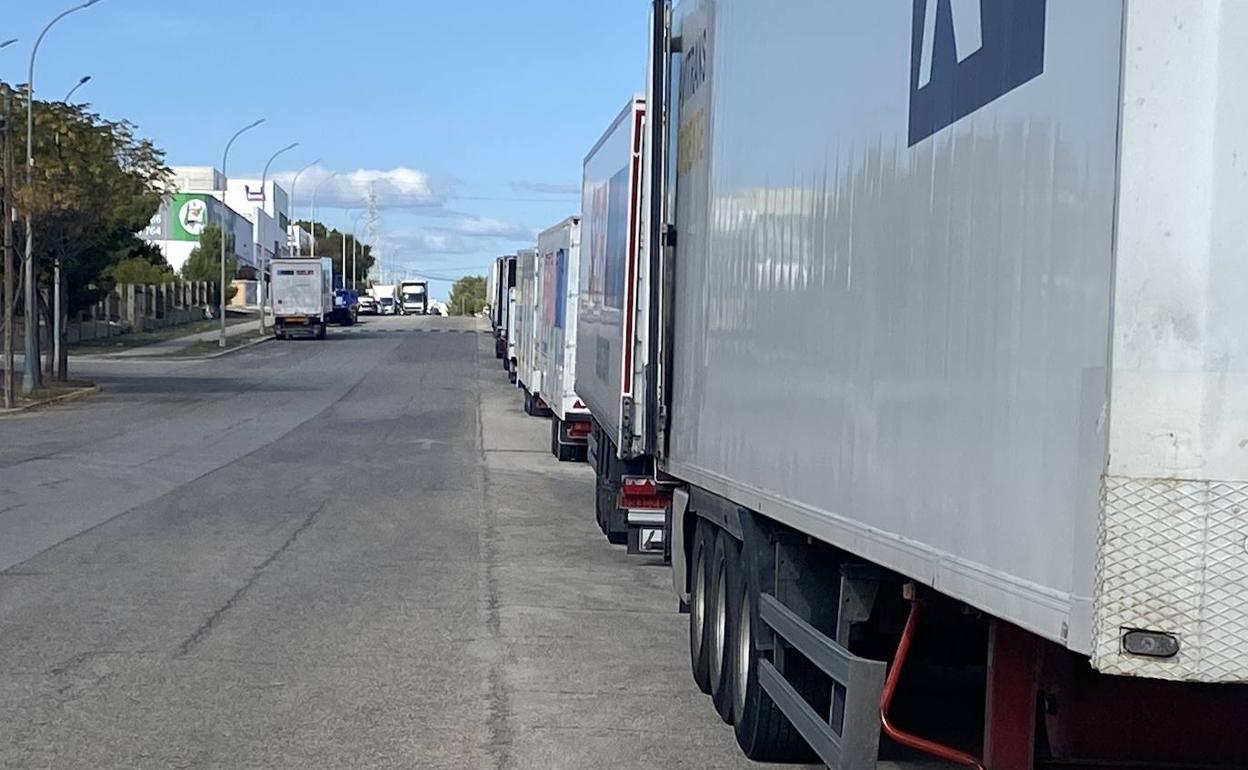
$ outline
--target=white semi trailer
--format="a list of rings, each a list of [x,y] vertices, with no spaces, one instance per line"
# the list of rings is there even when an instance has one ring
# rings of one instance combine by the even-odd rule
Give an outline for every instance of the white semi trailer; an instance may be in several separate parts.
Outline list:
[[[516,386],[524,392],[524,413],[536,416],[549,416],[549,410],[543,397],[542,371],[538,364],[538,321],[543,301],[543,282],[539,273],[540,267],[535,249],[521,249],[516,256],[515,318],[512,325],[515,362],[514,366]]]
[[[506,277],[505,290],[505,303],[502,324],[502,338],[504,345],[504,367],[509,376],[509,380],[512,384],[516,384],[517,342],[517,328],[516,324],[517,312],[517,257],[514,255],[505,257],[504,273]]]
[[[654,474],[651,418],[650,379],[650,267],[645,236],[645,98],[633,96],[585,158],[583,169],[582,222],[575,377],[576,391],[592,415],[587,458],[596,471],[596,522],[614,544],[631,543],[634,550],[643,543],[660,545],[665,505],[632,503],[632,512],[619,502],[624,477],[647,478]]]
[[[594,413],[597,454],[609,443],[641,473],[621,478],[615,513],[671,495],[666,532],[676,591],[689,610],[693,674],[751,758],[791,758],[812,750],[829,767],[872,767],[881,741],[991,770],[1026,770],[1038,766],[1248,766],[1248,685],[1248,246],[1240,225],[1248,197],[1248,112],[1239,93],[1248,64],[1248,7],[1236,0],[1070,2],[923,0],[864,4],[803,0],[687,0],[675,9],[656,1],[647,116],[631,137],[646,184],[635,210],[645,240],[600,276],[592,242],[603,176],[587,172],[577,385]],[[961,725],[950,698],[924,711],[910,683],[939,667],[973,681],[983,710]],[[898,725],[891,705],[910,696],[909,723]],[[635,307],[606,301],[620,281]]]
[[[508,257],[499,257],[494,260],[491,270],[491,280],[489,288],[490,314],[490,321],[495,343],[495,352],[496,358],[505,360],[507,345],[505,335],[505,322],[507,310],[508,274]]]

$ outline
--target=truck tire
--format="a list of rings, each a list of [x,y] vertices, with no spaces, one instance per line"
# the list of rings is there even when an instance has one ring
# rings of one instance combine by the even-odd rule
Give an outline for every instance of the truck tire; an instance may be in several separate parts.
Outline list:
[[[736,610],[729,598],[729,588],[740,563],[740,544],[724,530],[716,530],[715,545],[710,563],[708,600],[707,605],[707,637],[708,673],[712,700],[718,713],[725,722],[731,724],[733,715],[732,652],[732,641],[735,637],[735,618]]]
[[[815,761],[813,752],[758,682],[757,667],[761,656],[756,645],[756,631],[762,627],[758,609],[762,580],[754,573],[753,562],[743,553],[738,562],[740,568],[729,571],[729,602],[736,608],[731,660],[729,666],[732,683],[732,719],[738,745],[747,757],[755,761],[801,763]]]
[[[524,413],[530,416],[534,416],[535,412],[534,396],[526,390],[524,400]]]
[[[714,541],[713,532],[708,524],[699,517],[695,526],[691,552],[689,632],[691,669],[695,683],[703,693],[709,694],[711,690],[708,670],[709,660],[707,653],[707,625],[706,620],[709,577],[709,564]]]
[[[316,335],[316,339],[321,340],[325,340],[327,335],[327,327],[326,323],[322,322],[318,327]]]

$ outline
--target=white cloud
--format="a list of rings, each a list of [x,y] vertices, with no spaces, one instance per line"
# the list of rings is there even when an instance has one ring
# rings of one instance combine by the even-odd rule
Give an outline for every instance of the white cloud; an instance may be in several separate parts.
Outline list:
[[[382,238],[389,252],[396,255],[463,254],[494,250],[497,245],[510,242],[522,244],[534,242],[536,235],[535,231],[526,225],[488,218],[459,215],[458,219],[448,224],[408,230],[385,232]]]
[[[360,169],[336,173],[318,165],[303,172],[294,191],[297,197],[295,204],[300,210],[309,205],[313,191],[316,190],[317,206],[331,208],[361,208],[366,206],[370,190],[376,192],[379,209],[423,209],[440,207],[452,196],[453,184],[448,180],[438,180],[425,171],[403,167],[386,170]],[[290,192],[296,171],[285,171],[272,175],[280,185]]]
[[[484,217],[465,217],[448,226],[437,228],[469,237],[478,238],[529,239],[535,238],[535,232],[530,228],[518,223],[511,223]]]

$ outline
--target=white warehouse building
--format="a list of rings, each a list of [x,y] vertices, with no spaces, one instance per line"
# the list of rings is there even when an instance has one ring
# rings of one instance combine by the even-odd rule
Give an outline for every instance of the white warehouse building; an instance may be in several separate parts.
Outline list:
[[[273,181],[248,178],[227,179],[220,171],[210,166],[173,166],[172,182],[159,211],[139,237],[159,247],[173,269],[180,270],[198,243],[203,229],[210,224],[224,223],[224,230],[233,236],[233,251],[239,266],[239,277],[255,279],[270,259],[283,255],[288,240],[288,229],[292,227],[288,217],[289,199],[287,192]]]

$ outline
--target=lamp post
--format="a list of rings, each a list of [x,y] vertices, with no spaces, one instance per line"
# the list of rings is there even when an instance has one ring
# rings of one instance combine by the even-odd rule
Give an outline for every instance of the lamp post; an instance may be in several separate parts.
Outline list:
[[[84,85],[92,79],[92,75],[84,75],[67,93],[62,101],[67,104],[72,96],[80,87]]]
[[[0,43],[0,49],[2,49],[17,42],[17,38],[12,38],[14,39],[9,39]]]
[[[227,166],[229,150],[236,139],[242,134],[258,126],[265,121],[261,118],[245,126],[237,131],[226,144],[223,154],[222,167],[222,218],[220,230],[220,270],[219,303],[220,326],[219,339],[219,348],[226,348],[226,320],[225,316],[226,296],[225,284],[226,280],[226,231],[225,212],[227,208],[225,201],[228,184]]]
[[[295,191],[299,177],[306,171],[320,162],[319,158],[303,166],[295,175],[291,184],[291,191],[289,203],[289,208],[292,215],[295,210]],[[298,228],[296,225],[296,230],[295,247],[291,250],[293,256],[301,256],[301,239],[297,236]],[[293,217],[288,217],[293,221]]]
[[[258,297],[260,308],[260,327],[263,333],[267,327],[266,313],[267,309],[266,268],[263,258],[263,251],[260,242],[262,236],[260,225],[261,218],[257,215],[256,222],[256,235],[254,239],[255,260],[260,272],[258,287]],[[267,217],[267,176],[272,163],[276,158],[284,153],[297,147],[299,142],[294,142],[276,151],[268,160],[265,165],[262,173],[261,194],[262,211]],[[278,215],[275,209],[274,218]]]
[[[355,217],[352,224],[352,268],[351,272],[352,280],[352,289],[358,291],[356,268],[359,242],[359,238],[356,234],[361,218],[368,212],[360,212]]]
[[[316,196],[321,186],[337,176],[337,172],[332,172],[315,186],[311,197],[310,218],[310,225],[312,229],[312,234],[311,257],[315,259],[316,253],[316,234],[315,230],[316,218]]]
[[[30,394],[40,383],[41,378],[37,337],[38,331],[37,322],[33,241],[33,218],[28,206],[25,218],[24,307],[24,354],[23,393]],[[27,93],[27,125],[26,180],[28,190],[33,186],[34,153],[33,140],[34,124],[33,115],[33,100],[35,91],[34,68],[37,52],[42,41],[50,29],[59,21],[68,15],[96,4],[100,0],[88,0],[58,14],[41,31],[32,48],[28,64]],[[59,365],[60,333],[60,270],[58,261],[54,273],[55,310],[54,325],[54,353]]]

